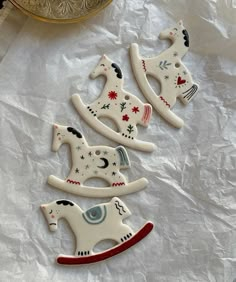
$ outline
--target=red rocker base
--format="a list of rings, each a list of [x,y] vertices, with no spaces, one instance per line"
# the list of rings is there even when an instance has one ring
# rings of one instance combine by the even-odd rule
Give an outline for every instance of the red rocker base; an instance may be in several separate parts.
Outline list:
[[[57,258],[57,264],[72,265],[87,264],[94,263],[110,258],[128,249],[139,242],[140,241],[148,235],[152,230],[154,226],[152,222],[147,222],[141,229],[128,240],[116,246],[101,253],[96,254],[89,256],[79,257],[71,256],[59,255]]]

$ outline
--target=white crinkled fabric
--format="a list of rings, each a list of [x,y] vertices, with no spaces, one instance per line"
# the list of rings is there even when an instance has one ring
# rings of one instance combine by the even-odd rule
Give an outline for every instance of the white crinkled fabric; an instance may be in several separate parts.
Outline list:
[[[22,25],[17,25],[14,35],[5,49],[0,41],[1,58],[0,69],[0,173],[0,216],[0,281],[136,281],[166,281],[171,282],[184,281],[220,281],[232,282],[236,277],[236,129],[236,55],[235,51],[236,33],[235,1],[224,0],[187,0],[169,1],[165,0],[129,1],[116,1],[95,17],[83,23],[68,25],[49,24],[22,17]],[[55,257],[61,253],[71,255],[74,251],[74,238],[66,222],[62,221],[56,233],[50,232],[39,206],[44,203],[63,198],[75,201],[84,209],[111,199],[89,199],[67,194],[46,184],[48,175],[53,174],[62,178],[66,176],[70,168],[70,156],[68,146],[63,146],[58,153],[51,152],[52,126],[54,122],[75,127],[83,133],[90,145],[116,145],[87,126],[75,110],[70,100],[72,94],[78,92],[85,103],[95,100],[103,88],[105,79],[90,80],[89,74],[97,64],[101,55],[105,53],[122,68],[125,78],[125,89],[145,101],[132,73],[128,50],[131,43],[137,42],[144,57],[155,55],[168,47],[168,42],[158,40],[158,34],[181,18],[190,35],[190,49],[183,61],[192,73],[194,79],[200,86],[200,91],[194,100],[185,107],[178,103],[173,110],[186,122],[184,128],[177,130],[171,127],[155,111],[148,128],[140,128],[140,139],[154,142],[158,149],[150,154],[127,149],[133,166],[125,172],[130,181],[143,176],[150,180],[147,189],[135,194],[121,197],[133,214],[126,221],[137,231],[148,219],[156,223],[153,232],[140,243],[121,255],[97,264],[75,267],[66,267],[55,264]],[[2,23],[0,34],[5,33]]]

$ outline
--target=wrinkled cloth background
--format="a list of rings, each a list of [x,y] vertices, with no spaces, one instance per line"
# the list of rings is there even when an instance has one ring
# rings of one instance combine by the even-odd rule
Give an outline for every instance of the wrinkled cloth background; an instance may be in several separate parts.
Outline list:
[[[8,46],[2,38],[10,37],[10,31],[5,32],[2,24],[0,31],[1,37],[0,90],[0,198],[0,281],[136,281],[166,281],[170,282],[189,281],[234,281],[236,277],[236,121],[236,50],[236,2],[232,0],[180,0],[176,1],[160,0],[116,1],[95,17],[83,23],[68,25],[56,25],[44,23],[22,16],[22,25],[18,24]],[[133,213],[126,221],[137,231],[148,220],[155,222],[155,229],[148,237],[128,251],[101,263],[75,267],[58,266],[55,262],[56,256],[61,253],[71,255],[74,251],[74,238],[66,222],[61,221],[57,233],[50,232],[39,207],[43,203],[62,198],[73,200],[84,209],[111,199],[88,199],[64,193],[47,185],[47,178],[51,173],[64,179],[70,168],[70,155],[68,146],[62,146],[58,153],[51,152],[52,126],[54,122],[75,127],[83,133],[90,145],[117,145],[97,133],[81,120],[69,99],[73,93],[79,92],[84,102],[90,102],[100,95],[105,79],[90,80],[89,75],[104,53],[119,64],[125,76],[125,88],[145,101],[132,74],[129,56],[129,45],[137,41],[144,56],[156,55],[169,46],[167,42],[158,40],[158,33],[182,18],[190,36],[190,50],[183,60],[193,74],[193,78],[200,86],[200,92],[187,107],[177,103],[173,111],[185,120],[185,127],[179,130],[171,127],[154,111],[149,128],[140,128],[139,137],[143,140],[156,142],[157,150],[151,154],[127,149],[132,163],[131,169],[123,171],[131,181],[143,176],[150,180],[147,189],[121,198]],[[16,12],[14,8],[9,16]]]

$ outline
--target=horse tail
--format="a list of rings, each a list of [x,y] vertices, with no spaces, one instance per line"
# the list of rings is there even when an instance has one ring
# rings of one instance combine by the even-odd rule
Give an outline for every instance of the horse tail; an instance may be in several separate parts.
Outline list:
[[[118,215],[123,219],[124,219],[130,216],[131,214],[130,210],[127,207],[119,198],[115,197],[113,197],[111,201],[112,205],[113,203],[113,207],[114,207],[117,214]]]
[[[195,95],[198,90],[198,88],[199,88],[197,84],[193,84],[188,90],[184,92],[179,96],[181,100],[185,105],[189,103]]]
[[[148,126],[148,124],[150,120],[152,113],[152,106],[149,104],[144,104],[144,110],[142,118],[142,122],[144,126]]]
[[[120,165],[121,168],[126,168],[130,167],[130,161],[126,150],[123,146],[119,146],[114,149],[117,151],[119,157]]]

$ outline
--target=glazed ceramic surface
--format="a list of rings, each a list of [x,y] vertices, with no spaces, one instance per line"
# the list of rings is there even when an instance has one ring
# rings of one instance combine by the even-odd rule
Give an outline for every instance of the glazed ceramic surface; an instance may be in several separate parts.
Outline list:
[[[155,147],[152,143],[144,142],[137,139],[138,131],[137,125],[148,126],[152,113],[152,109],[151,105],[142,103],[140,99],[123,89],[124,79],[122,72],[119,66],[113,62],[104,54],[97,66],[91,74],[92,79],[101,75],[105,76],[107,79],[104,89],[98,99],[91,104],[85,105],[78,94],[74,94],[72,97],[72,101],[81,116],[87,123],[97,131],[108,138],[116,142],[134,149],[146,151],[153,151]],[[118,132],[114,131],[99,120],[100,117],[105,117],[113,120],[118,128]]]
[[[130,50],[132,67],[138,84],[143,94],[161,116],[167,121],[175,127],[180,128],[182,127],[184,123],[182,119],[172,112],[171,109],[176,103],[176,98],[179,98],[186,106],[195,96],[199,87],[193,80],[190,73],[183,63],[181,59],[187,52],[189,48],[189,36],[187,31],[183,25],[183,21],[179,21],[176,25],[161,32],[159,38],[162,39],[168,39],[172,41],[171,47],[155,57],[147,58],[142,57],[139,53],[139,49],[137,44],[132,44]],[[161,85],[161,92],[158,97],[148,81],[147,76],[148,74],[159,81]]]
[[[82,196],[93,197],[108,197],[122,195],[136,192],[142,189],[147,185],[148,181],[144,178],[128,183],[124,175],[120,171],[120,169],[126,169],[130,167],[130,161],[126,149],[121,146],[114,148],[106,146],[89,146],[87,142],[80,132],[73,128],[56,124],[54,126],[52,150],[57,152],[63,143],[66,143],[70,145],[72,160],[72,165],[71,170],[68,176],[64,181],[52,175],[48,179],[48,183],[55,187],[63,190],[72,193]],[[105,180],[109,185],[109,187],[92,187],[84,186],[85,181],[92,178],[100,178]]]
[[[125,204],[120,199],[115,197],[110,202],[94,206],[86,211],[84,211],[77,205],[74,202],[66,200],[58,200],[41,206],[43,212],[46,218],[50,231],[56,231],[58,226],[58,220],[63,217],[69,224],[75,236],[76,247],[74,256],[67,256],[61,255],[57,258],[58,263],[69,264],[81,264],[95,262],[111,257],[127,249],[141,240],[152,230],[153,226],[152,222],[147,222],[144,227],[135,233],[130,226],[122,222],[125,218],[129,217],[131,213]],[[114,240],[117,244],[115,247],[97,254],[93,252],[94,247],[100,242],[107,239]]]

